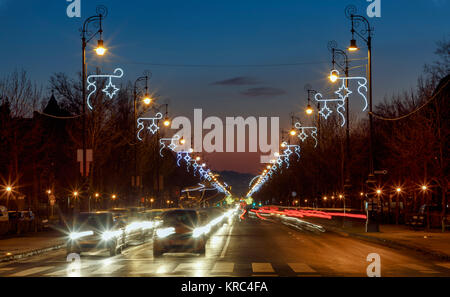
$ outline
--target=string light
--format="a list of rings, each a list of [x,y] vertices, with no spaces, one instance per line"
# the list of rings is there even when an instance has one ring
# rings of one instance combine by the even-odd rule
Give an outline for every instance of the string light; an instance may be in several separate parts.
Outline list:
[[[124,73],[122,69],[121,68],[117,68],[114,70],[114,74],[104,75],[106,74],[96,75],[90,75],[87,77],[87,81],[88,85],[87,88],[88,92],[92,87],[92,91],[88,94],[87,98],[87,102],[86,102],[89,109],[93,110],[93,106],[92,106],[90,98],[97,90],[96,80],[92,81],[92,79],[105,78],[108,80],[108,84],[106,86],[102,91],[111,99],[115,96],[120,89],[115,86],[112,82],[113,77],[114,78],[122,78]]]

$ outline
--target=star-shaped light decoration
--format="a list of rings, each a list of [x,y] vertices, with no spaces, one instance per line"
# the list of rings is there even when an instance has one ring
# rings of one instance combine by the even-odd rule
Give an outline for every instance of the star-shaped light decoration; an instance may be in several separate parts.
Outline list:
[[[319,112],[326,120],[330,115],[332,113],[331,108],[330,110],[326,104],[325,104]]]
[[[154,134],[159,130],[159,126],[155,124],[154,120],[151,125],[148,126],[150,127],[146,128],[153,134]]]
[[[344,83],[342,85],[335,93],[340,96],[341,99],[344,100],[352,93],[352,91],[346,87]]]
[[[111,79],[108,84],[102,91],[111,99],[113,98],[120,89],[118,88],[113,84],[112,83]]]
[[[299,133],[298,137],[303,143],[307,138],[308,136],[305,132],[303,128],[301,133]]]

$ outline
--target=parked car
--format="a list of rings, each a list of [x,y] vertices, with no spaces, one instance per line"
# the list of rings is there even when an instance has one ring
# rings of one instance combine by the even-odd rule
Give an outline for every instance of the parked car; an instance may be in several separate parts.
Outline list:
[[[189,252],[198,253],[204,256],[205,252],[206,240],[205,231],[202,226],[199,213],[193,209],[177,209],[164,212],[161,217],[162,221],[161,225],[156,229],[153,244],[153,251],[154,257],[161,257],[164,253],[171,252]]]
[[[125,222],[120,218],[114,217],[113,213],[102,211],[101,212],[81,213],[75,216],[73,222],[72,227],[67,244],[67,254],[76,253],[80,254],[84,251],[96,249],[107,249],[111,257],[121,252],[123,248],[127,245],[127,238],[125,235]]]

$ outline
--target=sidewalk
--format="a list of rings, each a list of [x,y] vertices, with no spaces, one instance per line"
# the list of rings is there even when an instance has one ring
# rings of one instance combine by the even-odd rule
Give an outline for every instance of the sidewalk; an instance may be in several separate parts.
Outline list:
[[[0,262],[4,262],[23,258],[43,253],[64,247],[66,242],[63,235],[57,231],[43,231],[45,232],[31,233],[18,237],[0,238]]]
[[[352,220],[344,225],[341,220],[331,220],[307,218],[304,220],[321,225],[327,230],[340,234],[344,236],[349,236],[372,242],[379,243],[393,247],[400,247],[410,249],[430,255],[445,260],[450,261],[450,231],[444,233],[437,229],[428,231],[420,230],[415,231],[408,227],[403,225],[380,225],[380,232],[369,233],[365,232],[365,226],[364,222],[356,222]]]

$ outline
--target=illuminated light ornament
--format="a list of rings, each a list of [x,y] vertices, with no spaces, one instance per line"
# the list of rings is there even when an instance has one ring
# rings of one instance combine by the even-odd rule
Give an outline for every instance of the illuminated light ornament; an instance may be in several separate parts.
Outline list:
[[[154,135],[160,128],[159,128],[158,124],[158,120],[161,120],[163,116],[162,113],[158,113],[154,116],[156,117],[144,118],[138,118],[137,121],[137,128],[139,129],[137,133],[137,138],[142,142],[142,138],[141,133],[143,129],[144,131],[145,126],[144,122],[150,122],[150,123],[147,128],[148,131]]]
[[[360,94],[364,101],[365,106],[362,111],[366,111],[368,104],[366,94],[368,89],[367,86],[367,79],[364,77],[339,77],[339,70],[332,70],[330,76],[337,76],[336,80],[340,80],[341,84],[339,88],[335,93],[340,97],[338,98],[324,99],[322,93],[316,93],[314,97],[316,101],[324,104],[319,113],[323,117],[326,119],[331,115],[333,111],[329,108],[327,104],[332,103],[336,103],[337,105],[336,112],[342,117],[341,126],[345,126],[346,120],[344,113],[345,109],[345,101],[348,99],[349,95],[353,93],[346,85],[346,81],[356,80],[358,84],[357,92]]]
[[[177,147],[176,143],[178,143],[180,138],[180,136],[176,134],[171,138],[162,138],[159,140],[160,144],[160,156],[163,157],[162,150],[167,147],[173,151],[175,151],[175,150]],[[166,142],[171,142],[167,145],[166,147]]]
[[[306,131],[311,130],[310,135],[315,141],[315,146],[313,147],[317,147],[318,143],[317,136],[317,127],[304,127],[298,122],[295,123],[295,128],[301,131],[302,132],[298,134],[298,138],[303,142],[309,137]]]
[[[191,158],[189,154],[191,153],[188,151],[178,151],[177,154],[177,158],[176,162],[178,167],[182,166],[181,165],[180,163],[182,159],[186,161],[187,163],[189,162]],[[182,156],[185,155],[184,157]]]
[[[281,146],[287,148],[283,151],[284,155],[287,155],[288,157],[293,153],[295,153],[300,160],[301,154],[300,156],[301,149],[300,145],[291,145],[286,142],[283,142]],[[291,148],[294,148],[294,152],[292,152]]]
[[[124,73],[122,69],[121,68],[117,68],[114,70],[114,74],[107,75],[101,74],[103,75],[89,75],[87,78],[87,84],[88,82],[87,88],[88,92],[92,87],[92,91],[88,94],[86,102],[89,109],[93,110],[93,106],[92,106],[90,98],[97,90],[96,80],[95,79],[101,78],[105,78],[109,81],[108,82],[106,86],[102,91],[111,99],[115,96],[120,89],[115,86],[112,82],[113,77],[114,78],[122,78]]]

